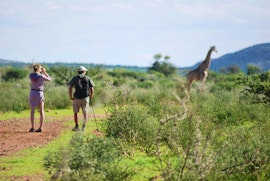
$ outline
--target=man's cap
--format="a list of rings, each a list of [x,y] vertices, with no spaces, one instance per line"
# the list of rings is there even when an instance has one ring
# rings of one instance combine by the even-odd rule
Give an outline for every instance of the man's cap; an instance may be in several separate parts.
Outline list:
[[[84,66],[80,66],[78,69],[78,71],[88,71]]]

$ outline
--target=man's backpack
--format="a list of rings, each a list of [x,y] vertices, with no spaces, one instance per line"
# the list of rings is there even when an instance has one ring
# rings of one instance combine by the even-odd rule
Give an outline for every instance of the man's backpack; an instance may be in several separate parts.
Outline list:
[[[84,77],[78,76],[78,81],[76,85],[75,86],[75,93],[76,97],[80,99],[83,98],[88,97],[89,95],[89,78],[88,80],[87,76],[82,76]]]

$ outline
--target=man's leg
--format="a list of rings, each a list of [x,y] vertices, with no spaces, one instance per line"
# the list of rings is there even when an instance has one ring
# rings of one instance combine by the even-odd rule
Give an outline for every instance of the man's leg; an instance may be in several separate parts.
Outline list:
[[[88,119],[89,115],[88,117],[89,107],[89,97],[84,99],[86,100],[85,101],[83,105],[82,106],[83,115],[84,119],[83,121],[82,130],[84,131],[87,121],[88,123]]]
[[[80,126],[78,124],[78,113],[75,113],[74,111],[74,122],[76,127]]]
[[[78,131],[79,129],[78,119],[78,115],[79,109],[78,100],[74,99],[73,101],[73,105],[74,119],[75,127],[71,130],[74,131]]]
[[[74,112],[74,119],[75,127],[71,130],[74,131],[78,131],[79,130],[78,119],[78,113]]]
[[[88,112],[84,112],[86,113],[83,113],[84,119],[83,123],[83,127],[85,127],[85,126],[88,121]]]

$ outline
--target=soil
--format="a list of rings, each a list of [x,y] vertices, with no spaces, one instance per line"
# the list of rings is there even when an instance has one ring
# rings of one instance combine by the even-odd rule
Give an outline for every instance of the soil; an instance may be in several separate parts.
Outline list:
[[[46,122],[45,122],[41,133],[33,132],[29,132],[30,127],[30,123],[29,119],[19,119],[15,118],[15,119],[4,120],[0,121],[0,157],[7,156],[27,148],[39,147],[46,144],[54,139],[61,134],[62,130],[67,129],[73,129],[67,127],[65,123],[69,121],[73,121],[73,115],[68,117],[46,117]],[[92,133],[98,136],[103,134],[98,130],[94,130]],[[96,115],[97,118],[104,118],[106,115]],[[36,128],[38,129],[39,121],[35,121]]]

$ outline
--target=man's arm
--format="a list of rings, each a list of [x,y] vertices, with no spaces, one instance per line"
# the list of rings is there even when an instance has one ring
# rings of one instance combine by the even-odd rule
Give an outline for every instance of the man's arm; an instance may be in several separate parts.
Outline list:
[[[89,91],[90,95],[90,99],[92,99],[94,95],[94,87],[90,87],[90,91],[89,89],[90,93]]]
[[[69,98],[72,100],[74,100],[74,97],[72,97],[72,91],[73,87],[71,86],[69,86]]]

